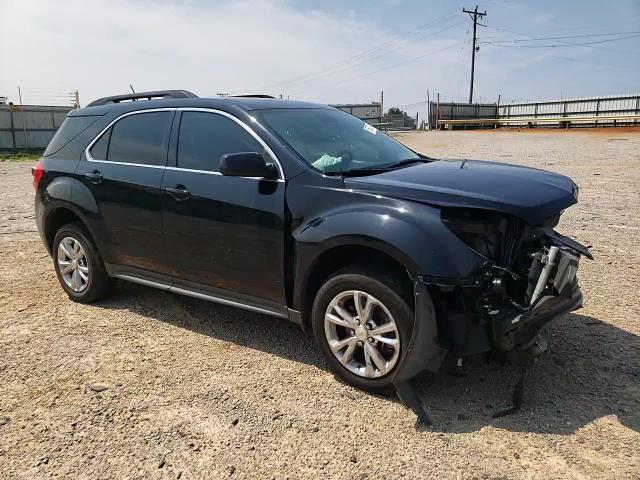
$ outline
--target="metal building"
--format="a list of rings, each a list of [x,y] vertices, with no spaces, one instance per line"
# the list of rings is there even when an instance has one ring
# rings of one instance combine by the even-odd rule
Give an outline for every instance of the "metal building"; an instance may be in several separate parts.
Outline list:
[[[429,105],[428,119],[429,128],[435,129],[438,121],[450,120],[454,119],[459,120],[468,120],[486,118],[497,118],[498,107],[496,103],[490,104],[476,104],[448,102],[435,102],[431,101]]]
[[[338,104],[330,105],[330,106],[337,108],[353,115],[370,124],[377,124],[382,123],[382,107],[380,102],[372,102],[370,103]]]

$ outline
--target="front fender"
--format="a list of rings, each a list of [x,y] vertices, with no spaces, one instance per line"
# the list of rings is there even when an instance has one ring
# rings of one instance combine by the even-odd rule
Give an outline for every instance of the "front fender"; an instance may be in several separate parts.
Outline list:
[[[297,253],[297,272],[308,270],[319,256],[331,248],[347,245],[360,245],[370,247],[385,252],[414,274],[438,277],[466,278],[481,264],[482,259],[453,234],[442,222],[439,209],[425,205],[389,198],[375,198],[375,202],[355,204],[318,215],[299,225],[293,232]]]
[[[415,310],[413,333],[396,374],[395,383],[404,383],[423,370],[438,372],[446,351],[437,344],[438,330],[434,308],[425,286],[419,279],[419,275],[448,276],[464,275],[464,270],[476,268],[479,264],[477,254],[466,255],[467,247],[459,250],[453,248],[449,235],[453,236],[440,220],[440,211],[435,208],[386,199],[387,204],[351,206],[347,209],[326,214],[299,226],[294,232],[297,250],[296,279],[304,279],[296,284],[296,306],[301,307],[304,293],[302,289],[307,283],[308,277],[326,251],[343,246],[362,246],[372,248],[392,257],[407,270],[414,284]]]

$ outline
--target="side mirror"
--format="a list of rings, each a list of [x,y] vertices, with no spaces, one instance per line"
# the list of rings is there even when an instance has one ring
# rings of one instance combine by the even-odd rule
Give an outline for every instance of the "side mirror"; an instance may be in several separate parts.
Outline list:
[[[274,180],[278,178],[278,170],[274,164],[266,162],[262,154],[255,152],[240,152],[238,153],[226,154],[221,157],[219,168],[221,175],[229,176],[255,177]]]

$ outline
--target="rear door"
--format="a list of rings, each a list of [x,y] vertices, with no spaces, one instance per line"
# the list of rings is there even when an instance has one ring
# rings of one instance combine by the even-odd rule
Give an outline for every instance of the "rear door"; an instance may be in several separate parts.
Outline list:
[[[76,174],[89,189],[97,205],[98,215],[91,220],[101,240],[101,252],[106,263],[154,272],[165,273],[167,268],[164,254],[161,206],[162,202],[161,184],[166,165],[169,137],[174,114],[174,110],[154,110],[133,113],[123,116],[112,125],[89,147],[87,159],[79,165]]]
[[[175,164],[168,167],[162,183],[165,194],[163,199],[165,243],[174,285],[222,296],[247,304],[255,304],[274,310],[282,310],[285,304],[283,263],[284,245],[284,181],[222,176],[219,172],[220,157],[227,153],[250,152],[262,152],[266,145],[240,121],[223,112],[185,110],[179,113],[179,134],[175,148]]]

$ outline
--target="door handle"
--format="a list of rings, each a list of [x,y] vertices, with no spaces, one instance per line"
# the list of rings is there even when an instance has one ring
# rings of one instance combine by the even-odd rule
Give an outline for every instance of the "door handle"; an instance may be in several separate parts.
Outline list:
[[[191,197],[191,192],[187,190],[184,185],[177,185],[174,187],[165,187],[164,190],[166,192],[175,198],[175,199],[180,201],[185,200]]]
[[[91,181],[92,183],[97,184],[103,181],[103,177],[99,170],[94,170],[93,172],[89,172],[85,173],[85,177]]]

